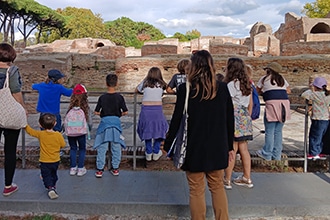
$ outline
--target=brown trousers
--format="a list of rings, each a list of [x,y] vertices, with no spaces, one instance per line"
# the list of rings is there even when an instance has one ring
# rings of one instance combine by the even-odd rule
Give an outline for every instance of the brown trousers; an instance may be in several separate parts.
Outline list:
[[[223,183],[224,170],[214,170],[216,171],[205,172],[207,173],[201,172],[186,172],[186,176],[188,181],[190,192],[190,201],[189,201],[191,216],[192,220],[205,220],[206,218],[205,184],[205,177],[206,177],[209,189],[211,193],[212,199],[212,203],[214,214],[216,220],[228,220],[229,218],[227,198]]]

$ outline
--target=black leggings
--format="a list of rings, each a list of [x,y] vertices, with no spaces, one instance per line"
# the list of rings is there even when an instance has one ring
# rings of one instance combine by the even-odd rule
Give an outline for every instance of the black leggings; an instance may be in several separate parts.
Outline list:
[[[16,164],[16,154],[17,144],[20,132],[20,128],[19,130],[6,129],[0,128],[0,139],[1,137],[2,132],[4,136],[4,152],[5,158],[4,162],[5,180],[5,186],[9,186],[12,184],[13,178],[15,172]]]

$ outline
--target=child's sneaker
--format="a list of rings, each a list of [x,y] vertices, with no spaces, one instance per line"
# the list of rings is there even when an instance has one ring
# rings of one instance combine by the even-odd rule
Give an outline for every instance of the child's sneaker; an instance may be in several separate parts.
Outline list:
[[[49,188],[48,193],[49,198],[53,200],[53,199],[57,199],[59,197],[57,193],[58,192],[56,192],[54,187],[50,187],[52,188]]]
[[[86,174],[87,172],[86,168],[84,167],[82,168],[78,168],[77,176],[81,177],[82,176]]]
[[[5,187],[3,191],[3,196],[8,196],[12,194],[18,190],[18,186],[16,184],[12,183],[12,185],[8,188]]]
[[[145,153],[146,157],[146,161],[151,161],[152,159],[152,154]]]
[[[243,176],[239,176],[241,177],[237,177],[233,182],[235,184],[239,186],[243,186],[249,188],[253,188],[254,185],[253,184],[251,180],[252,179],[248,179]]]
[[[70,175],[72,176],[77,174],[77,167],[71,167],[70,170]]]
[[[109,171],[113,174],[111,175],[118,176],[119,174],[119,169],[111,169],[111,171]]]
[[[232,189],[231,182],[230,180],[226,180],[225,177],[223,180],[224,188],[228,190],[231,190]]]
[[[156,154],[153,154],[153,160],[155,161],[159,160],[162,155],[163,155],[162,150],[158,150],[160,151]]]
[[[329,155],[323,154],[319,154],[320,159],[322,160],[326,160],[328,156]]]
[[[98,170],[95,172],[95,176],[98,178],[102,178],[103,174],[103,170]]]

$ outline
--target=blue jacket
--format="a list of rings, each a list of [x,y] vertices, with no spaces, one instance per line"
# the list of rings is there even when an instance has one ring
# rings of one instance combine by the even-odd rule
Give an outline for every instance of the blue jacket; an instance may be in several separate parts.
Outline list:
[[[96,132],[96,135],[93,147],[94,149],[98,147],[102,144],[106,142],[111,142],[120,143],[123,148],[126,148],[126,145],[124,141],[124,137],[120,134],[122,134],[122,130],[120,118],[116,116],[105,116],[107,117],[102,117],[99,125]]]
[[[70,97],[72,93],[72,91],[74,90],[65,88],[62,84],[55,84],[52,82],[47,83],[43,82],[38,84],[33,84],[32,87],[33,90],[37,90],[39,93],[39,95],[37,107],[37,111],[42,113],[46,113],[46,112],[54,114],[59,114],[60,112],[60,100],[62,95]]]

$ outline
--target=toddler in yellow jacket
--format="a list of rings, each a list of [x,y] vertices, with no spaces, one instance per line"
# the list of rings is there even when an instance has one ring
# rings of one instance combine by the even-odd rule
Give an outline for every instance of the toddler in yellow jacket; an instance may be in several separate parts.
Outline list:
[[[60,158],[60,149],[66,146],[65,141],[61,133],[53,130],[56,123],[56,119],[55,115],[49,113],[45,113],[40,116],[39,121],[40,126],[45,130],[36,130],[27,125],[26,132],[31,136],[38,138],[40,145],[40,158],[39,158],[41,173],[44,185],[48,191],[48,195],[50,199],[55,199],[59,197],[56,191],[56,183],[58,179],[57,172],[59,164]]]

